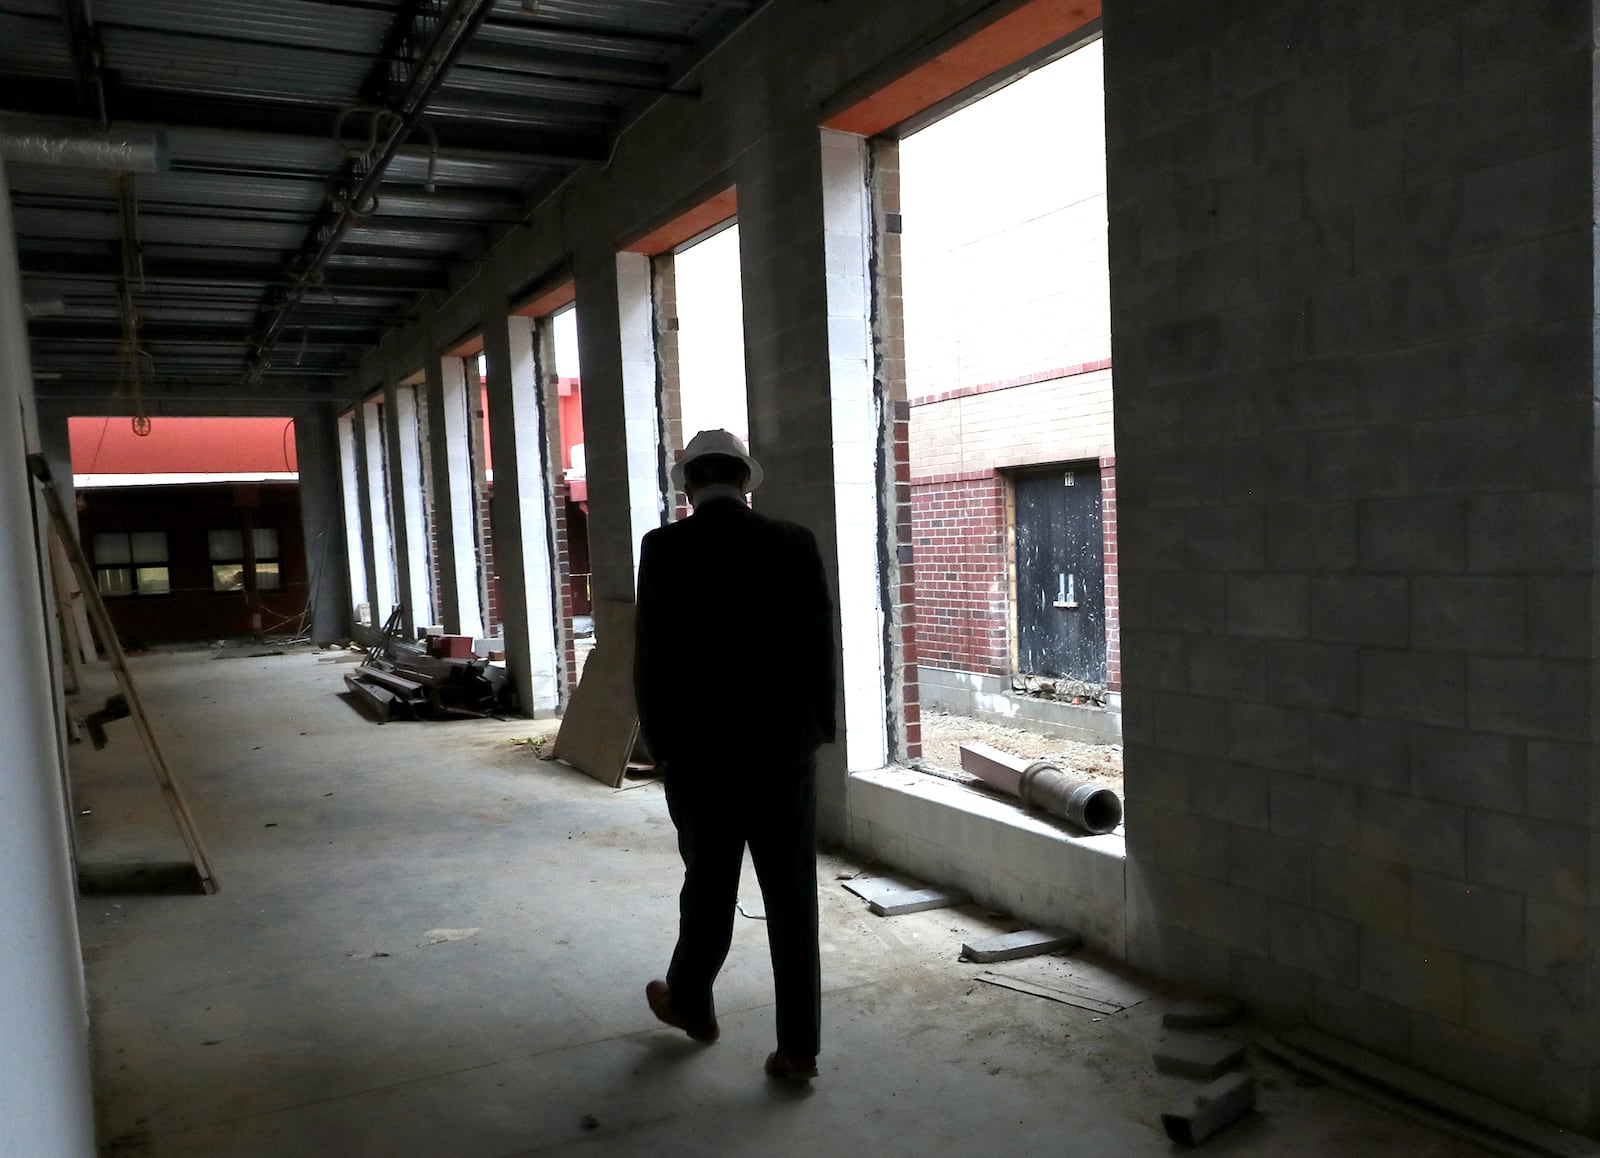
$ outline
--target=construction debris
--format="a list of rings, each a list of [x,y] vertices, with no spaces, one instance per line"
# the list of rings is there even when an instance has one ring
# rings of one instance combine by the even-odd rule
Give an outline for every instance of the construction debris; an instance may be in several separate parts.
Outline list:
[[[1186,1145],[1197,1145],[1254,1108],[1256,1088],[1254,1076],[1236,1072],[1217,1079],[1193,1096],[1160,1116],[1164,1129],[1171,1140]]]
[[[345,672],[344,679],[355,706],[378,724],[395,718],[414,719],[497,716],[514,710],[514,693],[504,669],[478,658],[441,658],[429,654],[426,648],[404,642],[393,633],[399,621],[392,615],[379,642],[367,650],[355,672]]]
[[[1164,1035],[1152,1053],[1152,1059],[1157,1069],[1163,1072],[1206,1078],[1214,1078],[1232,1068],[1243,1056],[1244,1048],[1242,1044],[1223,1038],[1187,1032],[1172,1032]]]
[[[970,901],[970,895],[959,890],[947,890],[904,885],[886,878],[872,878],[845,882],[844,887],[867,902],[870,910],[878,916],[894,916],[960,905]]]
[[[1487,1151],[1516,1158],[1600,1158],[1600,1142],[1547,1123],[1318,1031],[1304,1029],[1258,1039],[1257,1046],[1300,1072],[1307,1073],[1370,1102],[1419,1121],[1446,1134],[1469,1141]]]
[[[1020,798],[1029,805],[1062,818],[1088,834],[1097,835],[1111,832],[1122,822],[1122,803],[1116,793],[1093,780],[1066,772],[1043,760],[1030,761],[1010,755],[984,744],[969,744],[959,748],[962,768],[998,790]]]
[[[104,726],[108,722],[129,717],[131,713],[126,697],[120,693],[109,697],[105,701],[103,707],[82,717],[80,723],[89,735],[95,750],[105,749],[108,741]]]
[[[1076,947],[1082,939],[1076,934],[1068,931],[1052,929],[1028,929],[963,943],[961,958],[978,963],[1001,962],[1066,950]]]
[[[470,938],[480,932],[480,927],[468,928],[443,928],[428,930],[423,935],[423,940],[418,947],[426,947]]]

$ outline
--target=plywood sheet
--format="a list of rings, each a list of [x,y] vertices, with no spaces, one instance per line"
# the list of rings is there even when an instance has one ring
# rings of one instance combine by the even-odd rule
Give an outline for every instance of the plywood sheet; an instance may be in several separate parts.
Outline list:
[[[634,644],[634,606],[630,603],[602,602],[595,605],[596,643],[585,665],[582,676],[565,713],[552,750],[552,756],[614,788],[621,785],[638,737],[638,718],[632,683]]]

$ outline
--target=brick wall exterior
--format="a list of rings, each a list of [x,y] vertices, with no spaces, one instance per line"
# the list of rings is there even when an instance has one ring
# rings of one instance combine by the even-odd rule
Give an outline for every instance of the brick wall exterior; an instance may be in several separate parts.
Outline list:
[[[885,602],[888,625],[887,678],[891,702],[899,700],[898,735],[891,712],[890,756],[908,760],[922,755],[920,700],[917,676],[919,646],[916,607],[914,522],[911,456],[911,413],[908,396],[902,291],[901,179],[898,142],[885,138],[871,145],[870,174],[873,222],[873,331],[876,384],[885,417],[880,486],[886,516],[884,566],[889,573]]]
[[[1011,673],[1008,621],[1006,523],[1004,483],[999,474],[935,476],[912,487],[912,532],[916,555],[916,654],[923,664],[999,675]]]
[[[1121,690],[1120,607],[1117,579],[1117,513],[1112,422],[1112,377],[1108,362],[1097,362],[929,395],[910,401],[909,443],[913,541],[916,553],[916,649],[921,664],[1004,676],[1012,673],[1009,541],[1005,468],[1090,459],[1100,463],[1105,577],[1108,689]]]

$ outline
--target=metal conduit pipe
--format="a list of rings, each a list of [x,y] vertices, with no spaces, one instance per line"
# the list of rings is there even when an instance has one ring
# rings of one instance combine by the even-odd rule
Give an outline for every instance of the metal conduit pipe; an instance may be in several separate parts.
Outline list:
[[[330,194],[330,219],[319,226],[295,283],[280,302],[256,340],[256,354],[248,376],[257,381],[270,360],[272,349],[295,308],[317,281],[346,233],[376,206],[376,195],[389,165],[426,112],[433,97],[465,47],[495,7],[495,0],[457,0],[438,20],[431,39],[411,64],[410,74],[380,126],[375,119],[372,146],[350,162],[347,187]]]
[[[1047,761],[1027,761],[983,744],[972,744],[959,747],[962,770],[975,774],[992,786],[1020,798],[1029,805],[1064,819],[1084,832],[1097,835],[1111,832],[1121,823],[1123,812],[1121,800],[1114,791],[1096,782],[1063,770]]]
[[[125,172],[153,172],[167,169],[169,163],[165,136],[161,132],[115,129],[71,120],[0,114],[0,157],[9,163],[48,165]]]

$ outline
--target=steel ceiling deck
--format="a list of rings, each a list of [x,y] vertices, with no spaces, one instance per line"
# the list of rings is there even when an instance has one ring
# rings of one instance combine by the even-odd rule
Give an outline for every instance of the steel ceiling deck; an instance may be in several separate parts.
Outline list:
[[[385,172],[369,215],[352,220],[314,278],[303,273],[334,210],[329,191],[351,178],[346,146],[367,140],[371,124],[361,112],[347,113],[342,140],[334,134],[339,115],[401,91],[392,79],[403,32],[418,15],[471,6],[469,0],[82,0],[0,0],[0,113],[69,118],[86,129],[107,121],[111,126],[164,131],[170,167],[130,178],[136,243],[129,291],[142,323],[137,339],[151,381],[227,386],[246,398],[259,381],[329,382],[350,372],[363,352],[415,310],[419,297],[448,288],[541,198],[579,167],[603,163],[617,132],[761,6],[751,0],[495,0],[454,58]],[[27,299],[50,305],[30,324],[36,374],[108,388],[125,379],[120,328],[124,230],[118,181],[108,173],[13,163],[7,167]],[[74,52],[73,25],[88,29]]]

